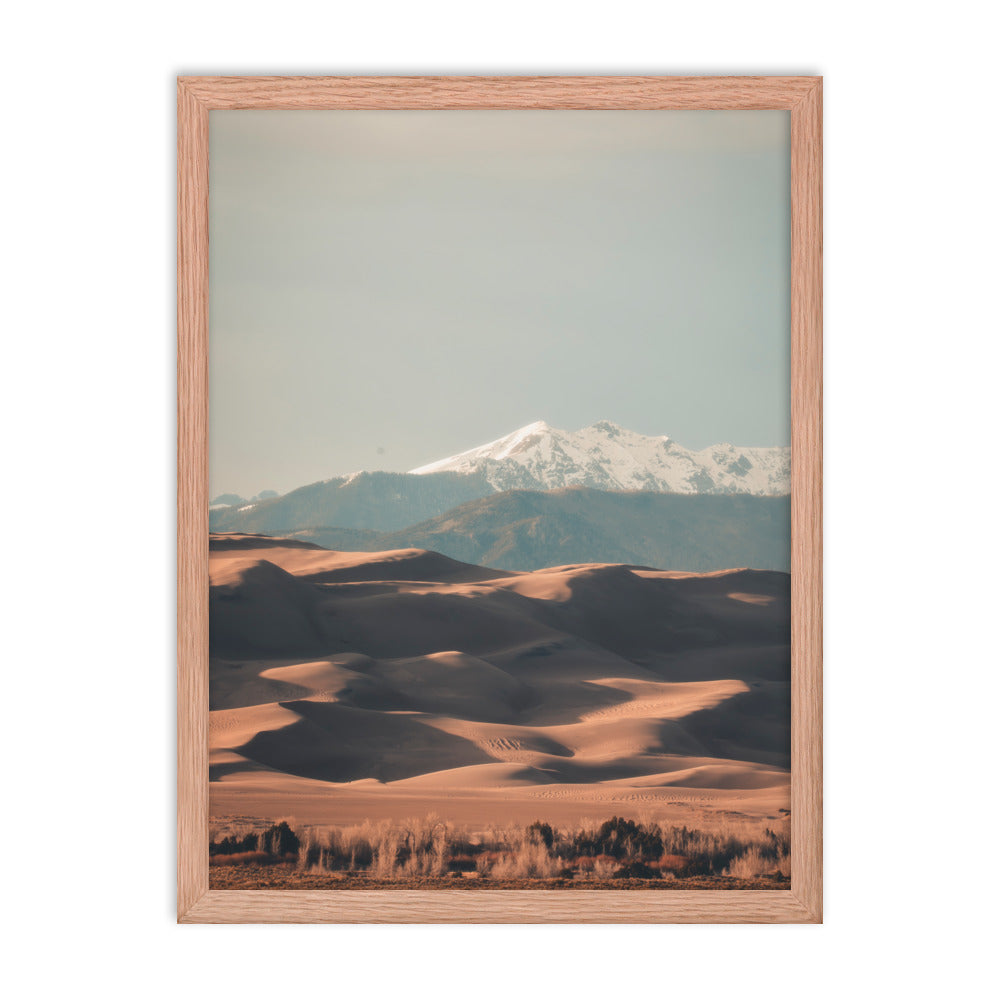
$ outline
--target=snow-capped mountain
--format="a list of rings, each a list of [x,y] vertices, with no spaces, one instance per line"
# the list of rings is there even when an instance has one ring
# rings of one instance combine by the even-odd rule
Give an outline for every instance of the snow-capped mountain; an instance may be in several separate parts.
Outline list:
[[[367,471],[308,484],[283,495],[233,503],[231,497],[217,497],[208,517],[212,531],[278,534],[313,528],[333,528],[361,532],[398,532],[446,514],[458,506],[514,490],[541,492],[577,487],[618,494],[636,491],[695,495],[706,494],[767,498],[790,494],[790,448],[738,447],[724,443],[693,452],[664,437],[648,437],[604,421],[579,431],[565,432],[538,421],[493,442],[404,473]],[[730,511],[727,523],[735,530],[753,530],[745,512]],[[368,543],[361,536],[338,544],[365,548]],[[595,499],[583,497],[580,502],[593,507]]]
[[[280,495],[276,490],[263,490],[258,494],[248,499],[234,493],[222,493],[209,501],[209,510],[227,509],[233,507],[242,507],[255,504],[264,500],[275,498]]]
[[[697,451],[688,450],[667,437],[648,437],[604,421],[571,433],[537,421],[493,442],[412,470],[411,476],[445,472],[482,475],[498,492],[515,489],[548,490],[578,485],[601,490],[637,490],[678,493],[777,495],[790,493],[790,447],[739,447],[723,443]]]

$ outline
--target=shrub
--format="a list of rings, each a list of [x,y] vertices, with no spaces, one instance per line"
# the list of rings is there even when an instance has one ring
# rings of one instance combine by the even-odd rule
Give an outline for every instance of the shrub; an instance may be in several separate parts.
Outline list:
[[[286,821],[271,826],[258,837],[259,850],[274,856],[280,857],[289,854],[295,854],[299,851],[300,841],[298,837],[291,829]]]
[[[612,859],[602,855],[594,859],[592,874],[595,879],[604,881],[611,878],[616,868],[616,862]]]
[[[757,877],[764,873],[766,866],[765,861],[758,847],[751,847],[740,856],[732,860],[726,870],[725,874],[734,877],[747,879]]]
[[[690,865],[690,860],[682,855],[670,854],[664,854],[659,860],[653,863],[653,866],[657,868],[662,872],[667,872],[680,873],[686,871]]]
[[[398,876],[398,856],[400,848],[400,835],[394,831],[387,831],[381,838],[374,848],[371,873],[376,879],[393,881]]]
[[[769,858],[763,850],[756,846],[751,846],[741,855],[731,861],[725,872],[730,877],[749,879],[778,874],[788,877],[790,873],[789,858],[787,854],[780,854],[776,857]]]
[[[243,854],[256,851],[258,846],[258,836],[252,832],[243,837],[227,836],[217,842],[209,843],[209,856]]]
[[[629,820],[619,817],[614,817],[601,825],[595,833],[582,832],[575,837],[572,847],[576,854],[591,855],[605,854],[616,859],[633,858],[655,860],[662,856],[664,849],[660,828],[655,826],[648,828]]]
[[[493,879],[512,879],[551,878],[560,874],[562,867],[557,860],[550,855],[544,844],[531,842],[526,840],[516,852],[502,855],[494,864],[488,874]]]
[[[529,840],[543,844],[547,848],[552,849],[555,839],[555,835],[553,829],[550,824],[536,821],[527,827],[526,833]]]
[[[640,861],[632,861],[623,865],[613,872],[611,877],[615,879],[658,879],[661,877],[659,872]]]

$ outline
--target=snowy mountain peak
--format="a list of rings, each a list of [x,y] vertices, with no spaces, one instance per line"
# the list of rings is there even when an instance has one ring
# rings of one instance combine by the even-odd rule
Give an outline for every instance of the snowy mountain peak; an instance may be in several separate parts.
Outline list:
[[[544,432],[551,429],[547,423],[543,420],[538,420],[514,432],[516,434],[526,434]]]
[[[790,449],[786,447],[762,448],[721,444],[697,451],[686,450],[666,436],[651,437],[626,429],[606,419],[580,430],[567,433],[538,420],[496,440],[410,471],[416,476],[445,471],[467,474],[480,473],[497,490],[523,489],[546,490],[576,485],[605,490],[643,490],[685,493],[744,493],[758,495],[782,495],[790,492]]]
[[[554,431],[543,421],[536,421],[510,433],[501,438],[470,450],[412,470],[410,474],[421,475],[442,471],[452,471],[473,472],[477,464],[484,461],[503,461],[532,447]]]
[[[624,429],[610,420],[601,420],[584,430],[591,430],[605,434],[610,437],[619,436]]]

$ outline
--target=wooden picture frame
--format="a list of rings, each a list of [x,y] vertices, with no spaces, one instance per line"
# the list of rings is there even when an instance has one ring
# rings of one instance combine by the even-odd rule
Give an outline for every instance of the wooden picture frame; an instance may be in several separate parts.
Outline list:
[[[177,767],[178,823],[177,914],[181,923],[412,922],[500,923],[821,922],[822,918],[822,334],[821,77],[183,77],[178,79],[178,533],[177,537],[178,691]],[[430,109],[787,110],[791,117],[791,384],[792,474],[791,500],[792,666],[792,869],[790,889],[770,891],[521,891],[463,892],[419,891],[210,891],[208,887],[208,351],[209,111],[214,110]]]

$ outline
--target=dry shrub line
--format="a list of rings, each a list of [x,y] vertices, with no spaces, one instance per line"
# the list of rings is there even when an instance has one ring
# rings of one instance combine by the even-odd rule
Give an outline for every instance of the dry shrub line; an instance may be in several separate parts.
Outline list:
[[[741,879],[790,877],[788,819],[778,821],[779,831],[759,823],[730,823],[712,832],[615,817],[600,824],[584,822],[579,829],[563,831],[539,820],[526,827],[511,825],[490,827],[485,833],[473,834],[431,815],[422,819],[370,822],[348,827],[304,827],[296,831],[285,820],[257,832],[240,827],[210,844],[211,865],[294,862],[299,872],[336,872],[388,882],[450,876],[506,881],[568,878],[584,880],[685,878],[696,876],[727,876]]]

